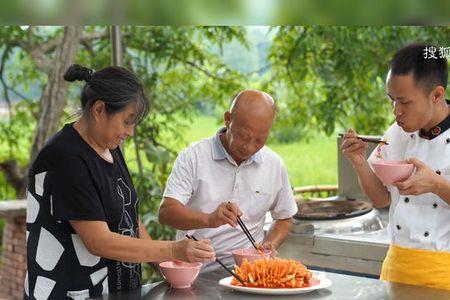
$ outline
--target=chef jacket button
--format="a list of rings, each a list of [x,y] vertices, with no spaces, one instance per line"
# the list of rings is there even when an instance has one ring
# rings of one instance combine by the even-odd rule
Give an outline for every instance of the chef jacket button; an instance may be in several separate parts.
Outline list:
[[[401,226],[400,225],[396,225],[397,229],[400,230],[401,230]]]
[[[441,175],[441,171],[440,170],[436,170],[436,174]]]
[[[408,203],[409,202],[409,198],[407,196],[404,200],[405,203]]]
[[[435,202],[433,205],[433,208],[437,208],[438,206],[437,202],[436,204]]]
[[[429,232],[427,230],[424,234],[425,237],[428,237],[429,236]]]
[[[413,138],[414,138],[414,134],[410,134],[410,137]]]
[[[450,138],[446,138],[445,143],[448,144],[450,143]]]

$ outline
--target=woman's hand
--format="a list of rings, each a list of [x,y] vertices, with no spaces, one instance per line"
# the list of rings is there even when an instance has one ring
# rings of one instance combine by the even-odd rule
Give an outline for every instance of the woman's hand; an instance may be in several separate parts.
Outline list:
[[[188,262],[206,262],[215,260],[215,254],[214,250],[210,244],[210,240],[204,240],[196,241],[188,239],[185,239],[174,242],[172,246],[172,258]]]

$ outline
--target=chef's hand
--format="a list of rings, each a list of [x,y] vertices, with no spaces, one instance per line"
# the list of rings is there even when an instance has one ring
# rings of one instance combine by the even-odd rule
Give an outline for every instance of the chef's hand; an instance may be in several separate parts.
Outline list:
[[[276,257],[278,254],[278,252],[276,248],[272,243],[273,242],[268,241],[264,241],[262,245],[258,246],[265,250],[270,250],[271,252],[270,256],[272,257]]]
[[[224,202],[220,204],[214,212],[210,214],[209,221],[209,228],[216,228],[223,225],[228,224],[233,227],[236,227],[237,223],[237,216],[242,216],[243,214],[239,207],[235,203],[228,201],[230,202]]]
[[[436,186],[441,176],[437,174],[423,162],[419,160],[414,158],[407,159],[407,163],[411,163],[415,165],[416,169],[415,174],[410,177],[406,180],[402,182],[393,183],[393,185],[397,187],[401,195],[419,195],[430,192],[434,192],[436,190]]]
[[[184,239],[172,243],[172,258],[178,260],[189,262],[200,262],[215,261],[215,254],[214,250],[210,244],[210,240],[204,240],[196,241],[188,239]]]
[[[350,128],[344,136],[343,135],[344,140],[340,148],[342,152],[350,161],[353,166],[356,167],[363,165],[366,161],[365,157],[367,148],[367,143],[357,138],[357,134],[354,130]]]

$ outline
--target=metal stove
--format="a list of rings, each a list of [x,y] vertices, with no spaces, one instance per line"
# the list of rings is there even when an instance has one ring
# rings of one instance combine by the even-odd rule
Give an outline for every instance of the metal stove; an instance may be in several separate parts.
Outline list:
[[[341,154],[339,147],[342,141],[339,136],[337,140],[338,152],[338,195],[334,197],[307,202],[298,200],[299,214],[295,216],[292,230],[279,250],[280,256],[300,260],[309,267],[372,276],[379,276],[382,264],[388,249],[389,241],[386,229],[389,209],[375,209],[359,188],[358,179],[346,158]],[[369,155],[376,145],[371,144],[367,152]]]

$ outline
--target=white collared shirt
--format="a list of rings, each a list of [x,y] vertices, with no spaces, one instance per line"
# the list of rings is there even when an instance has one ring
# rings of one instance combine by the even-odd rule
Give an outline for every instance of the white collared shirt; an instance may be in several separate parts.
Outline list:
[[[235,202],[244,214],[242,219],[257,242],[263,242],[263,227],[266,213],[270,212],[273,219],[284,219],[289,218],[296,214],[297,209],[286,169],[281,158],[268,148],[264,147],[239,166],[235,162],[225,150],[219,136],[226,128],[221,128],[214,137],[208,138],[192,144],[180,153],[175,162],[164,193],[164,197],[174,198],[191,209],[211,214],[222,202],[229,201]],[[178,230],[176,239],[183,239],[186,234],[194,235],[197,239],[210,239],[218,257],[228,265],[235,264],[230,252],[235,249],[251,247],[250,243],[239,227],[233,228],[227,224],[216,228],[208,228],[186,231]],[[214,263],[206,266],[202,271],[208,271],[221,267]]]
[[[392,243],[403,247],[441,251],[450,251],[450,207],[447,203],[434,193],[427,193],[420,195],[400,195],[397,188],[392,185],[388,186],[391,196],[388,231]],[[424,162],[429,167],[450,181],[450,129],[449,129],[430,140],[419,137],[419,132],[407,133],[395,123],[386,132],[383,137],[390,145],[379,146],[372,153],[368,159],[369,163],[380,158],[388,160],[405,160],[409,158],[416,158]]]

